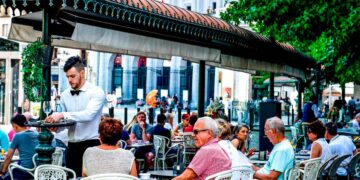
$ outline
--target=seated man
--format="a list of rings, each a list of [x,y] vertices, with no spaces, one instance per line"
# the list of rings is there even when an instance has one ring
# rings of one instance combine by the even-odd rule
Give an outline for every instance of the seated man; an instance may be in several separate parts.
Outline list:
[[[283,122],[280,118],[276,117],[271,118],[266,120],[265,127],[264,126],[265,135],[274,146],[272,152],[271,150],[270,156],[268,161],[264,167],[260,168],[253,166],[254,172],[254,178],[259,179],[274,179],[283,180],[285,171],[292,168],[294,164],[295,154],[290,142],[286,139],[284,134],[285,132],[285,128]]]
[[[24,115],[19,114],[11,119],[11,123],[16,133],[12,141],[1,172],[0,173],[3,176],[6,172],[16,149],[19,151],[20,161],[20,165],[26,168],[33,168],[32,158],[35,153],[35,147],[39,144],[38,139],[38,133],[32,130],[28,130],[25,125],[26,119]],[[30,179],[34,179],[29,173],[25,173],[18,169],[13,170],[14,179],[23,179],[21,180]],[[7,175],[2,179],[9,179],[11,178]]]
[[[146,113],[141,111],[137,113],[137,123],[132,128],[130,136],[131,141],[142,140],[145,142],[148,141],[152,142],[153,140],[153,130],[154,130],[153,126],[147,123],[146,122]],[[146,162],[146,168],[149,168],[152,164],[155,152],[155,151],[152,145],[148,147],[140,148],[136,150],[135,155],[135,157],[141,158],[145,158]]]
[[[352,125],[352,129],[353,128],[357,130],[360,130],[360,113],[357,113],[353,120],[351,121]]]
[[[165,128],[164,125],[166,120],[166,116],[163,114],[159,114],[157,117],[157,123],[154,127],[154,135],[158,135],[166,137],[170,139],[171,139],[171,132],[170,130]]]
[[[203,117],[198,119],[194,126],[193,135],[195,146],[199,149],[187,168],[180,176],[174,178],[174,180],[189,179],[205,179],[206,177],[216,173],[231,169],[231,159],[218,143],[218,128],[216,122],[212,118],[208,117]]]
[[[354,144],[350,138],[342,135],[338,135],[337,132],[337,127],[335,123],[330,122],[325,125],[326,128],[325,137],[329,142],[330,150],[332,155],[338,155],[338,157],[349,154],[353,155],[355,152],[356,148]],[[352,157],[353,156],[351,156],[342,161],[342,162],[336,173],[340,176],[347,176],[347,172],[345,168],[349,163]]]

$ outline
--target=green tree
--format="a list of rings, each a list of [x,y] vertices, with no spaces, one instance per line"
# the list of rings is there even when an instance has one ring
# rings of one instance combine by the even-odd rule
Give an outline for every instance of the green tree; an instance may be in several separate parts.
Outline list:
[[[284,0],[240,0],[236,1],[232,1],[226,11],[221,14],[221,18],[233,24],[247,23],[255,31],[269,38],[280,42],[289,43],[298,49],[311,56],[318,62],[322,64],[322,69],[327,82],[333,82],[343,84],[350,82],[360,83],[360,63],[359,56],[360,50],[359,46],[360,38],[360,1],[356,0],[340,1],[342,0],[314,1]]]

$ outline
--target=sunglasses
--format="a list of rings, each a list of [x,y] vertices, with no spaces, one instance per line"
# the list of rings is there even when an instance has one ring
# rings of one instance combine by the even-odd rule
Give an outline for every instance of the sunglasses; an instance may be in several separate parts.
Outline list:
[[[195,135],[199,134],[200,132],[207,131],[209,129],[197,130],[199,129],[194,129],[193,132]]]

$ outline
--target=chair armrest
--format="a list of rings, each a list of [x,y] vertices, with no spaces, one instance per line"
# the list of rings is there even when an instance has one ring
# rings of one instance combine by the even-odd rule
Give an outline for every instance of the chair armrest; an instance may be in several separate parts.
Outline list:
[[[9,172],[12,177],[12,173],[13,169],[17,168],[23,170],[23,171],[28,173],[33,176],[34,176],[33,172],[35,169],[35,167],[30,169],[31,168],[26,168],[15,163],[11,163],[10,165],[9,163],[8,170]]]
[[[174,148],[181,145],[182,144],[177,143],[179,144],[173,144],[172,146],[168,147],[168,149],[165,153],[165,158],[169,152]]]

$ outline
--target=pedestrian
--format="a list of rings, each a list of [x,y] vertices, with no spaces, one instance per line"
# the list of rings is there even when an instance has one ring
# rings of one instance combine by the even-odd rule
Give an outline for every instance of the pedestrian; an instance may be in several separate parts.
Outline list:
[[[61,94],[60,104],[63,112],[57,112],[47,117],[45,121],[52,123],[58,122],[62,119],[68,119],[75,120],[77,124],[69,128],[68,133],[69,138],[68,147],[69,148],[67,160],[68,168],[73,169],[78,177],[81,177],[82,167],[82,159],[84,151],[89,147],[101,145],[98,138],[98,127],[101,118],[103,106],[105,99],[105,94],[102,89],[90,83],[85,80],[85,68],[80,57],[76,56],[77,57],[70,57],[66,62],[64,66],[64,71],[68,80],[70,87]]]

